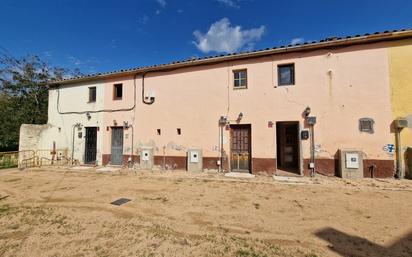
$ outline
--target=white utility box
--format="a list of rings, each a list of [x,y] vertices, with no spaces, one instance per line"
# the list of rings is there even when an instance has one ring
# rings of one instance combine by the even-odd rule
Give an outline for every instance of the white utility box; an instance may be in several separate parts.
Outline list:
[[[351,150],[340,150],[339,153],[339,176],[343,178],[356,179],[365,177],[363,175],[363,156],[361,151]]]
[[[142,147],[140,150],[140,169],[145,169],[150,170],[153,168],[154,164],[154,154],[153,147]]]
[[[199,149],[189,149],[187,152],[187,169],[188,171],[201,172],[203,171],[203,164],[202,151]]]

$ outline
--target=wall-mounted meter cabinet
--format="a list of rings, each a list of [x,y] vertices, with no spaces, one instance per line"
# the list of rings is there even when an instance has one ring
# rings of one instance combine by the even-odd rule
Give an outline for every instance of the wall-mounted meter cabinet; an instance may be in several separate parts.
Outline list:
[[[190,160],[188,160],[192,163],[198,163],[199,161],[199,152],[195,150],[191,150],[193,151],[190,151],[190,155],[189,156]]]
[[[340,150],[339,153],[339,176],[343,178],[354,179],[363,178],[363,156],[361,151],[351,150]]]
[[[188,171],[197,172],[202,172],[203,170],[202,151],[199,149],[189,149],[187,152],[187,169]]]
[[[141,157],[142,161],[149,161],[150,159],[150,151],[149,149],[145,149],[143,150],[142,151],[142,155]]]
[[[354,153],[350,152],[352,153],[346,153],[345,156],[346,164],[346,168],[351,169],[359,169],[359,155],[358,153]]]
[[[140,169],[143,169],[150,170],[153,168],[154,164],[154,154],[153,147],[142,147],[140,150]]]

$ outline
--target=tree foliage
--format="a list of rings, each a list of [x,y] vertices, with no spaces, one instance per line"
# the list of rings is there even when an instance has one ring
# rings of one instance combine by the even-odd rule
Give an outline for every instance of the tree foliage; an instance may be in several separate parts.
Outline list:
[[[9,55],[2,55],[0,58],[0,151],[13,150],[18,150],[19,131],[21,124],[47,124],[48,92],[47,83],[52,81],[59,80],[68,76],[76,76],[81,74],[78,70],[72,71],[68,69],[57,67],[52,67],[35,55],[31,55],[20,58],[16,58]]]

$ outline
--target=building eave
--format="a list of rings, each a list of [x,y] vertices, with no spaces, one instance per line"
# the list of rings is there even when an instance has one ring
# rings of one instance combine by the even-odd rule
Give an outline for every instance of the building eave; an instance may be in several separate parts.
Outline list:
[[[196,66],[215,64],[223,62],[254,58],[296,52],[309,51],[354,45],[377,43],[377,42],[399,40],[412,37],[412,30],[398,30],[394,31],[387,31],[379,33],[352,36],[344,38],[330,38],[316,42],[277,47],[254,51],[252,52],[236,53],[188,60],[171,62],[171,63],[134,68],[133,69],[88,75],[74,78],[51,82],[48,84],[51,88],[59,85],[66,85],[84,82],[108,79],[119,77],[142,74],[150,72],[165,71]]]

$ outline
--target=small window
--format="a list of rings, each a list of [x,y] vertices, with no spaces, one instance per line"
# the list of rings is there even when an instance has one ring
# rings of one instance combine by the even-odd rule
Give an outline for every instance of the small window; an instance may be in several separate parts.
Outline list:
[[[89,102],[95,102],[96,100],[96,87],[89,87]]]
[[[374,124],[374,120],[370,118],[363,118],[359,119],[359,129],[361,132],[372,133],[370,134],[374,133],[374,127],[373,129]]]
[[[278,86],[294,85],[295,83],[295,73],[294,64],[287,64],[285,65],[278,65]]]
[[[114,100],[118,100],[122,99],[122,84],[114,84],[114,88],[113,97]]]
[[[157,129],[157,135],[161,135],[161,129]]]
[[[234,87],[235,89],[240,88],[247,88],[247,70],[245,69],[241,70],[237,70],[233,71],[234,77]]]
[[[180,135],[181,135],[181,128],[177,128],[177,134]]]

